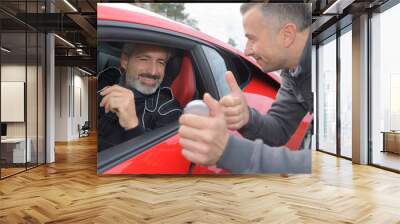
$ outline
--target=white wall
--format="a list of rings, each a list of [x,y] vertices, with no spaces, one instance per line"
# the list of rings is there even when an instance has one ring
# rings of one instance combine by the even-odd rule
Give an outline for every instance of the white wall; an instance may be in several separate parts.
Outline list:
[[[26,108],[24,102],[20,112],[25,113],[26,111],[26,120],[21,122],[7,122],[7,137],[12,138],[24,138],[25,134],[29,140],[30,138],[32,157],[32,161],[36,163],[36,157],[39,158],[39,163],[44,163],[44,144],[45,146],[44,137],[44,127],[45,123],[44,116],[44,85],[43,81],[44,75],[42,72],[42,67],[22,64],[3,64],[1,67],[1,81],[20,82],[26,82]],[[8,107],[1,107],[2,112],[13,113],[12,108]],[[20,90],[20,94],[24,94],[24,90]],[[2,98],[7,96],[2,95]],[[37,152],[40,155],[37,157]]]
[[[36,73],[36,67],[32,66],[28,66],[17,64],[5,64],[1,66],[1,81],[20,82],[26,82],[25,78],[26,74],[26,71],[28,71],[28,74]],[[25,130],[26,122],[7,122],[7,137],[25,137]],[[36,93],[36,88],[27,88],[28,91],[27,96],[28,97],[27,102],[29,104],[34,101],[34,107],[36,108]],[[27,113],[28,122],[35,121],[35,128],[31,122],[28,126],[28,138],[30,133],[29,128],[34,128],[36,131],[36,113],[34,114],[31,110],[27,109],[28,115]],[[29,84],[36,86],[36,81],[29,80]],[[7,108],[1,108],[1,110],[7,110]]]
[[[55,106],[56,131],[55,138],[56,141],[68,141],[79,138],[78,124],[83,125],[88,119],[88,78],[83,76],[84,74],[75,68],[69,67],[56,67],[56,83]],[[80,111],[80,105],[81,107],[81,114]]]
[[[1,68],[1,80],[4,81],[18,81],[25,82],[25,78],[26,70],[25,65],[11,64],[7,65],[2,65]],[[10,122],[8,123],[7,124],[7,136],[10,137],[25,137],[25,123],[23,122]],[[6,110],[6,108],[1,108],[1,110]]]
[[[73,126],[73,136],[77,138],[79,133],[77,128],[78,124],[83,125],[85,121],[88,121],[88,77],[83,75],[86,75],[75,68],[74,73],[74,82],[75,90],[80,87],[80,99],[75,96],[75,100],[80,100],[80,102],[75,101],[75,105],[80,104],[81,109],[81,113],[76,109],[80,109],[76,107],[75,108],[75,114]],[[76,90],[74,94],[77,94]]]
[[[9,82],[1,81],[1,109],[2,107],[1,114],[1,122],[25,122],[24,114],[25,90],[25,82]],[[36,109],[36,104],[35,107]]]
[[[14,64],[6,64],[1,66],[1,81],[20,82],[25,82],[26,68],[24,63],[24,65]],[[25,123],[23,122],[7,122],[7,135],[10,137],[24,137],[25,135]],[[7,108],[1,108],[1,110],[7,110]]]
[[[69,101],[68,90],[69,83],[68,68],[66,67],[56,67],[55,70],[55,141],[68,141],[68,115],[69,117],[68,110],[68,99]]]

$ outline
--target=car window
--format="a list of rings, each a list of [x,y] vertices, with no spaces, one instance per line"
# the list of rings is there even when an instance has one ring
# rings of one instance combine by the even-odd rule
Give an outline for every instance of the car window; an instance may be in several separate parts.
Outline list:
[[[208,62],[211,68],[213,75],[215,81],[217,86],[220,97],[227,95],[230,91],[226,81],[225,78],[225,74],[227,70],[227,67],[224,58],[215,50],[209,47],[203,45],[202,47],[206,56]]]
[[[229,59],[230,63],[230,67],[228,64],[228,69],[233,71],[233,72],[235,75],[236,80],[240,86],[245,85],[250,79],[250,75],[251,73],[249,68],[242,58],[238,57],[240,56],[230,55]]]

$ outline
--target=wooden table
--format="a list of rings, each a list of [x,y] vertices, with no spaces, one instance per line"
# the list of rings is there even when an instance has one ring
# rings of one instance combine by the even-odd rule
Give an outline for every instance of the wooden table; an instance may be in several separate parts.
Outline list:
[[[398,154],[400,154],[400,131],[384,131],[380,133],[383,133],[383,152],[390,152]]]

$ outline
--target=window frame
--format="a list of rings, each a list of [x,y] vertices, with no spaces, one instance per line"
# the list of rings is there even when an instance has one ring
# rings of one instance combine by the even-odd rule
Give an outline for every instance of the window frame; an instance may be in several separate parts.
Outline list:
[[[316,111],[315,115],[316,123],[316,151],[318,151],[349,160],[353,159],[342,155],[341,150],[341,121],[340,114],[341,110],[340,105],[341,104],[340,97],[341,96],[340,83],[341,79],[340,78],[341,74],[340,61],[341,60],[340,53],[340,42],[341,36],[348,32],[352,32],[351,25],[352,27],[352,22],[347,20],[350,18],[347,16],[342,19],[344,21],[343,24],[346,24],[335,32],[328,36],[323,32],[323,38],[318,36],[314,38],[317,41],[313,44],[316,45],[316,100]],[[326,44],[332,41],[336,41],[336,78],[336,141],[336,149],[335,153],[330,152],[320,148],[320,143],[319,139],[320,135],[319,121],[320,116],[319,105],[320,104],[319,95],[318,95],[321,89],[320,83],[319,72],[320,65],[319,64],[319,49],[322,44]]]

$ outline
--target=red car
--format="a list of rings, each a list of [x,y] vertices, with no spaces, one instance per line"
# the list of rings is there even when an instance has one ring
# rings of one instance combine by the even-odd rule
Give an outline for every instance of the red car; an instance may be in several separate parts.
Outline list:
[[[183,24],[171,20],[138,7],[132,6],[124,8],[110,4],[99,4],[97,8],[98,37],[98,72],[110,66],[119,66],[121,44],[125,42],[136,42],[162,45],[174,48],[177,53],[173,60],[169,60],[166,70],[166,74],[174,74],[171,87],[182,108],[190,101],[194,99],[200,99],[205,92],[209,92],[214,98],[218,99],[230,92],[225,79],[225,71],[229,70],[233,72],[239,84],[246,95],[249,106],[255,108],[263,113],[267,112],[275,98],[278,89],[280,85],[280,77],[275,73],[264,74],[252,58],[246,56],[240,51],[225,43]],[[121,144],[99,152],[98,157],[98,173],[105,174],[185,174],[189,172],[190,163],[182,155],[177,132],[179,125],[177,121],[171,121],[171,124],[144,134]],[[312,119],[312,115],[308,114],[303,120],[287,145],[290,149],[295,150],[299,149]],[[222,170],[215,167],[194,166],[191,173],[196,174],[208,174],[229,173],[229,170]],[[240,135],[236,131],[232,134]]]

